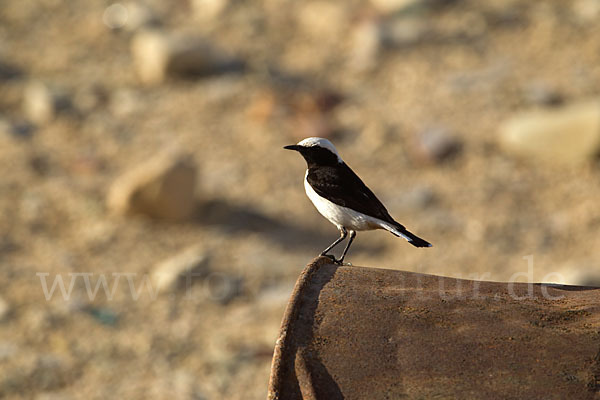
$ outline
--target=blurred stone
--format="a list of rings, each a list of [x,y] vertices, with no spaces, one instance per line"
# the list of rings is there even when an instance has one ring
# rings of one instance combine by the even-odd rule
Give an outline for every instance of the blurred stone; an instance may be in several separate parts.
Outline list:
[[[88,113],[98,108],[106,102],[108,98],[106,91],[100,86],[89,86],[78,90],[73,99],[73,104],[77,110],[87,114]]]
[[[271,308],[283,308],[289,299],[290,293],[292,293],[294,286],[293,282],[288,281],[284,281],[262,288],[259,294],[257,300],[257,305],[260,307],[264,306]]]
[[[528,102],[536,105],[551,106],[558,106],[564,104],[564,97],[558,91],[554,90],[546,85],[542,84],[533,84],[526,87],[525,92],[525,96]]]
[[[600,0],[578,0],[571,3],[573,8],[574,15],[577,17],[580,22],[585,23],[596,23],[600,17]]]
[[[68,394],[59,392],[43,392],[45,393],[41,393],[35,397],[35,400],[75,400],[73,399],[75,398]]]
[[[294,139],[299,141],[307,137],[316,137],[331,138],[334,134],[336,130],[336,127],[330,118],[325,115],[318,113],[299,113],[292,122],[294,130],[293,132]]]
[[[339,37],[346,25],[347,20],[346,11],[347,8],[343,2],[310,1],[300,3],[300,9],[298,15],[300,27],[304,32],[308,36],[322,40]]]
[[[107,7],[104,11],[103,16],[103,21],[105,25],[112,29],[118,29],[122,28],[126,25],[128,18],[128,13],[127,9],[123,4],[119,3],[113,3]]]
[[[109,106],[112,114],[118,117],[125,117],[137,111],[142,103],[142,100],[139,93],[135,91],[130,89],[123,88],[115,91],[111,96]]]
[[[500,143],[505,150],[523,156],[530,156],[554,163],[575,164],[587,161],[595,157],[600,149],[600,100],[595,99],[589,101],[573,104],[559,108],[526,112],[513,116],[502,124],[500,128]]]
[[[18,78],[22,76],[22,70],[13,65],[5,63],[4,60],[0,60],[0,80],[4,80],[4,81],[13,79]]]
[[[70,108],[70,101],[65,91],[56,87],[52,87],[44,83],[37,81],[32,81],[27,86],[24,93],[23,104],[24,112],[29,119],[38,124],[43,124],[55,118],[57,114]]]
[[[266,123],[275,112],[278,106],[277,99],[274,92],[269,90],[264,90],[254,94],[251,102],[246,111],[248,117],[258,123],[262,124]]]
[[[85,307],[81,310],[92,316],[94,320],[103,325],[111,326],[115,326],[119,319],[117,312],[107,307]]]
[[[154,158],[125,173],[114,182],[107,197],[107,203],[110,210],[117,214],[143,214],[155,218],[176,221],[181,221],[192,216],[196,208],[195,190],[197,169],[190,157],[169,153]]]
[[[430,22],[426,19],[419,17],[412,17],[408,18],[394,18],[384,21],[381,26],[381,40],[384,45],[388,47],[402,47],[415,45],[424,40],[427,36],[431,34],[431,29]]]
[[[60,388],[67,384],[71,368],[68,362],[61,356],[50,354],[39,355],[37,359],[36,367],[30,377],[33,382],[42,389],[47,390],[52,390]]]
[[[342,95],[338,92],[324,89],[307,89],[293,92],[285,101],[294,117],[292,122],[293,126],[293,134],[295,139],[300,140],[306,137],[318,137],[331,138],[338,130],[337,125],[331,116],[331,111],[335,109],[344,99]]]
[[[357,71],[365,71],[373,69],[377,64],[381,50],[382,44],[382,28],[378,19],[374,18],[370,18],[362,21],[355,25],[351,34],[351,53],[349,59],[350,67]]]
[[[13,123],[12,122],[11,131],[14,137],[25,139],[28,139],[32,137],[35,130],[35,126],[31,123],[27,121],[17,121]]]
[[[434,204],[437,199],[435,191],[431,187],[427,186],[417,186],[402,192],[402,194],[398,196],[398,200],[397,200],[392,203],[397,203],[404,208],[414,210],[424,209]]]
[[[4,321],[7,318],[11,311],[11,308],[7,301],[0,297],[0,322]]]
[[[195,245],[172,257],[157,264],[153,270],[152,275],[152,279],[158,292],[172,292],[179,288],[184,287],[189,290],[194,279],[203,278],[207,276],[208,258],[205,249],[201,246]]]
[[[58,354],[36,354],[27,349],[23,348],[7,360],[0,364],[0,397],[8,397],[12,394],[24,393],[41,390],[48,391],[61,389],[72,379],[73,371],[72,364],[64,357]]]
[[[414,151],[410,154],[419,162],[426,164],[438,164],[455,156],[462,150],[462,143],[445,128],[434,128],[423,131],[414,138]]]
[[[149,27],[157,24],[158,20],[150,8],[146,4],[138,2],[127,2],[123,3],[113,3],[106,8],[103,14],[103,23],[112,30],[123,29],[130,31],[134,31],[145,27]]]
[[[48,210],[48,200],[38,191],[37,191],[31,189],[24,192],[21,197],[18,210],[20,219],[28,225],[36,225],[43,222],[44,216],[44,210]]]
[[[213,21],[222,14],[229,4],[229,0],[192,0],[192,5],[194,14],[198,20],[205,22],[211,22]]]
[[[404,11],[409,8],[425,2],[422,0],[371,0],[371,3],[375,6],[377,10],[383,13],[393,13],[400,12]]]
[[[3,140],[11,137],[12,135],[12,125],[10,121],[2,116],[0,116],[0,139]]]
[[[131,49],[138,75],[142,82],[149,84],[155,84],[163,82],[169,76],[187,78],[199,77],[241,69],[244,65],[199,36],[180,33],[171,34],[156,30],[140,31],[133,39]]]
[[[214,302],[221,304],[227,304],[234,298],[241,294],[243,279],[238,276],[234,276],[218,272],[212,272],[206,277],[205,286],[209,299]]]
[[[189,371],[180,369],[181,370],[172,371],[166,376],[156,380],[150,388],[154,398],[172,398],[184,400],[203,400],[208,399],[202,392],[197,379],[195,375]]]
[[[1,342],[0,343],[0,362],[4,362],[11,359],[12,358],[19,353],[19,347],[16,343],[3,341]]]
[[[392,14],[413,11],[418,11],[429,8],[440,7],[452,3],[457,0],[371,0],[371,2],[379,12],[386,14]]]
[[[83,241],[88,249],[93,251],[103,249],[109,246],[117,237],[117,227],[109,221],[103,220],[101,221],[97,221],[83,226],[80,234]]]

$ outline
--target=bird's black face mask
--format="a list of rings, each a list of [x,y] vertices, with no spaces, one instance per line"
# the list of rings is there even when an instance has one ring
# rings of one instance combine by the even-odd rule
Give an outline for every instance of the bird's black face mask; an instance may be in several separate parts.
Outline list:
[[[331,165],[335,165],[339,164],[338,156],[327,149],[320,147],[316,146],[312,147],[308,147],[296,145],[290,145],[284,147],[284,149],[293,150],[297,151],[303,156],[307,163],[309,168],[314,165],[326,166]]]

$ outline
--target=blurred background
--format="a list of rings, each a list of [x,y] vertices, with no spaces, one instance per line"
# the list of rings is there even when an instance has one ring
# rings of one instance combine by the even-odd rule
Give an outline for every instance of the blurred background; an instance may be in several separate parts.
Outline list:
[[[313,135],[330,138],[348,163],[378,195],[397,220],[435,245],[432,249],[417,249],[385,232],[359,233],[347,259],[354,264],[486,280],[526,280],[584,284],[599,284],[600,168],[600,1],[596,0],[370,0],[335,1],[238,0],[112,1],[2,0],[0,11],[0,395],[8,399],[264,399],[272,351],[286,301],[303,266],[338,236],[336,229],[318,214],[303,192],[304,160],[281,147]]]

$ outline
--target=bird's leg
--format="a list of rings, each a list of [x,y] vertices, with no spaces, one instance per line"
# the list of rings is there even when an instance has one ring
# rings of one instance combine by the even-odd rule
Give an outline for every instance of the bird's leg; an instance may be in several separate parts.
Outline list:
[[[328,256],[327,253],[328,252],[347,237],[347,231],[343,226],[340,230],[340,237],[337,239],[319,255],[323,256]],[[332,260],[336,262],[338,261],[334,258],[336,257],[330,256],[334,259]]]
[[[337,261],[339,264],[343,264],[343,261],[353,241],[356,236],[356,231],[352,230],[351,229],[349,240],[342,254],[340,259]]]

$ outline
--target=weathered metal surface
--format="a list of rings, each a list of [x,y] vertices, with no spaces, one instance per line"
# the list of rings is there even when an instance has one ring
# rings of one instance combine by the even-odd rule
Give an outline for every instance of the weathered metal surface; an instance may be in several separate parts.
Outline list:
[[[461,280],[399,271],[331,265],[327,258],[321,257],[309,264],[299,278],[285,313],[275,350],[268,393],[269,400],[312,399],[483,399],[600,399],[600,288],[497,283]]]

